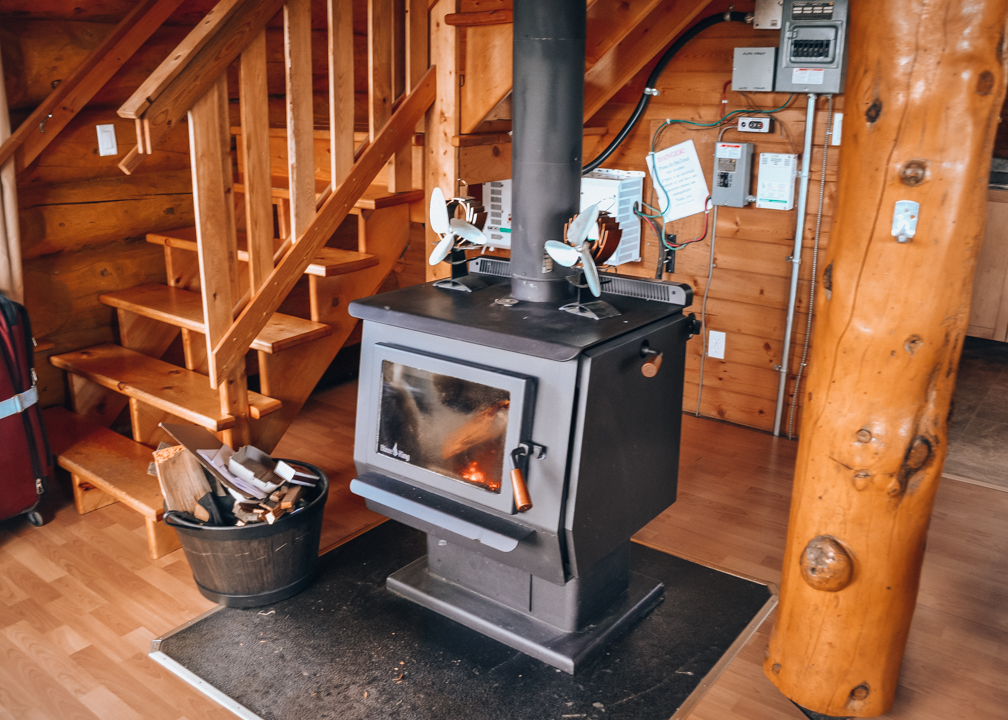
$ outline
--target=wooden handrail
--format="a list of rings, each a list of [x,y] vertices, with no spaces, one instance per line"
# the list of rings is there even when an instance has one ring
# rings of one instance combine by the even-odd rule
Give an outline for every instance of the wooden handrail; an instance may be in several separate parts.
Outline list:
[[[137,120],[138,144],[120,164],[120,169],[129,175],[175,125],[182,120],[197,101],[206,94],[217,80],[284,5],[286,0],[225,0],[218,6],[220,12],[193,30],[170,57],[163,63],[119,110],[120,117]]]
[[[359,198],[396,151],[411,141],[416,125],[434,101],[436,89],[436,68],[432,66],[355,163],[349,175],[334,191],[299,239],[279,262],[265,282],[213,350],[210,360],[216,378],[225,378],[239,365],[251,343],[277,309],[312,260],[333,234]]]
[[[180,5],[182,0],[142,0],[67,78],[63,80],[36,109],[10,136],[0,147],[0,165],[6,163],[11,156],[15,156],[16,170],[20,172],[39,156],[52,140],[132,56]]]

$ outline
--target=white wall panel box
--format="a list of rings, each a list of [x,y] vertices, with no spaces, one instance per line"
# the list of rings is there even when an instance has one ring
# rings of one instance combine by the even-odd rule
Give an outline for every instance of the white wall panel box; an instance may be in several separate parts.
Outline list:
[[[98,144],[99,156],[113,156],[118,154],[117,141],[115,131],[115,126],[111,124],[96,125]]]
[[[608,169],[598,169],[581,178],[581,209],[598,202],[601,210],[607,211],[615,217],[622,231],[621,242],[607,264],[614,265],[639,261],[641,257],[641,220],[633,212],[634,204],[642,201],[645,172]],[[510,248],[511,218],[511,179],[483,183],[483,204],[489,214],[484,233],[488,239],[487,245],[496,248]],[[593,239],[597,238],[597,228],[593,228],[589,236]]]
[[[753,21],[753,28],[759,30],[770,30],[779,31],[782,25],[783,7],[783,0],[755,0],[755,5]]]
[[[757,188],[757,208],[764,208],[782,210],[790,210],[794,207],[795,182],[798,172],[798,155],[794,154],[766,153],[761,153],[759,158]]]

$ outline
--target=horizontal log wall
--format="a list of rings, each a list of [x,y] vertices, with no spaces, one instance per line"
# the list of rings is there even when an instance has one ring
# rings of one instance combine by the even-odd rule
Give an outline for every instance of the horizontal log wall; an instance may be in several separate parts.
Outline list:
[[[18,178],[20,215],[27,304],[37,336],[55,342],[54,352],[65,352],[116,339],[115,311],[97,301],[99,294],[147,282],[166,282],[162,248],[145,242],[145,234],[194,225],[187,131],[181,127],[172,132],[136,174],[126,177],[116,166],[135,143],[134,122],[120,119],[115,111],[215,4],[217,0],[187,0]],[[79,3],[11,0],[0,7],[0,41],[12,124],[15,128],[102,40],[136,4],[130,0],[88,0]],[[315,125],[328,127],[326,2],[313,0],[312,51]],[[267,30],[267,67],[271,126],[284,127],[284,78],[282,17],[278,15]],[[366,0],[354,0],[355,127],[367,130]],[[44,405],[61,404],[64,399],[64,377],[40,356],[38,366]],[[95,124],[115,124],[119,155],[99,157]],[[239,123],[237,68],[228,74],[232,124]],[[356,244],[355,218],[351,218],[344,234]],[[422,266],[423,258],[408,252],[406,260]],[[400,283],[417,273],[409,271],[389,282]]]
[[[791,267],[786,258],[792,254],[796,213],[754,208],[755,204],[742,209],[720,208],[715,249],[715,269],[707,306],[707,329],[727,332],[725,359],[705,361],[701,414],[764,430],[772,430],[779,375],[773,367],[781,362]],[[687,45],[668,66],[658,83],[659,95],[653,98],[645,117],[604,167],[646,171],[645,161],[654,131],[667,117],[712,123],[722,115],[721,93],[724,83],[731,80],[734,47],[778,45],[778,33],[755,30],[741,23],[727,23],[709,29]],[[826,123],[826,100],[822,98],[817,114],[801,277],[791,353],[788,404],[805,336],[811,259]],[[806,97],[798,94],[789,108],[778,114],[775,132],[769,136],[726,131],[724,142],[755,142],[754,165],[760,152],[800,153],[803,145]],[[676,273],[665,278],[689,283],[696,293],[692,311],[699,315],[707,281],[710,237],[677,253]],[[588,122],[591,126],[607,125],[609,133],[599,145],[603,148],[623,125],[640,96],[653,62]],[[691,139],[695,145],[710,189],[717,130],[692,130],[681,125],[665,128],[657,149]],[[835,197],[839,148],[831,147],[829,152],[820,248],[828,244]],[[701,344],[697,339],[689,342],[684,410],[695,412],[700,373]],[[726,111],[749,107],[774,108],[787,102],[788,94],[754,93],[745,95],[728,90]],[[660,245],[647,225],[641,263],[621,266],[620,272],[654,278]],[[703,233],[704,215],[696,215],[667,226],[683,242]],[[834,108],[842,112],[843,96],[835,97]],[[644,199],[652,194],[648,176]],[[594,157],[586,141],[586,160]],[[752,176],[752,194],[756,191],[756,172]]]

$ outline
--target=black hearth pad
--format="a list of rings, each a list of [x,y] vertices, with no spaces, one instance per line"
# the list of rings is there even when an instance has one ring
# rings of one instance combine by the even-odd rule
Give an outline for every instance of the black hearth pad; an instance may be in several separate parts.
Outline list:
[[[612,647],[572,677],[390,593],[385,587],[385,577],[426,553],[425,535],[393,521],[389,521],[323,556],[317,582],[297,596],[266,607],[245,610],[227,607],[154,643],[160,652],[264,719],[470,719],[668,720],[771,598],[768,587],[635,544],[630,567],[665,583],[664,601]]]

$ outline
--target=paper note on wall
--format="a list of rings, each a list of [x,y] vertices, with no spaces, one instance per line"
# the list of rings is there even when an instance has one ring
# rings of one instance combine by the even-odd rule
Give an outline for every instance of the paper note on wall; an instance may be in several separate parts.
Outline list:
[[[709,191],[704,177],[693,141],[688,140],[647,156],[647,164],[665,223],[691,215],[704,212]]]

